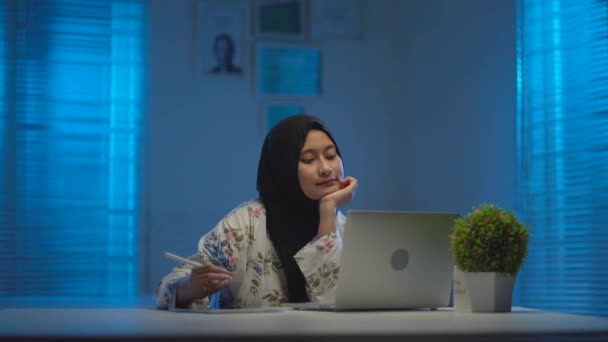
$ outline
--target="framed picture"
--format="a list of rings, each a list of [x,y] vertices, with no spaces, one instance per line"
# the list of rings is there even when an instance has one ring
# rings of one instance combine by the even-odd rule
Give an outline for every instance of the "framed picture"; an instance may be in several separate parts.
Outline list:
[[[254,28],[254,33],[257,37],[264,38],[293,39],[305,39],[307,30],[306,1],[302,0],[254,0],[253,4]]]
[[[363,35],[362,28],[363,24],[362,15],[362,0],[310,0],[310,35],[312,40],[356,40],[361,39]]]
[[[321,49],[313,46],[280,44],[272,43],[258,43],[255,47],[255,87],[257,94],[275,96],[316,96],[321,95]]]
[[[248,59],[243,55],[245,51],[246,23],[246,16],[247,8],[244,2],[236,0],[196,0],[195,12],[194,56],[194,67],[196,75],[203,77],[214,76],[224,76],[241,77],[245,74],[244,62]]]
[[[267,101],[262,103],[260,107],[261,127],[263,127],[262,131],[262,135],[266,135],[270,129],[276,125],[280,121],[290,116],[305,113],[305,107],[300,102],[287,100],[285,101]]]

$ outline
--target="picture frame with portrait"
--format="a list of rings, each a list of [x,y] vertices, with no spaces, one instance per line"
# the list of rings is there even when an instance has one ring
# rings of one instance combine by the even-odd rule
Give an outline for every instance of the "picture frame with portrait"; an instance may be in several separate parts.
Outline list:
[[[246,63],[247,59],[245,46],[247,18],[247,5],[241,0],[196,0],[194,8],[195,21],[193,38],[194,60],[193,64],[194,74],[198,77],[243,77],[246,73]]]
[[[307,22],[307,1],[303,0],[253,0],[253,9],[254,35],[259,38],[280,39],[299,40],[303,40],[307,38],[308,23]]]

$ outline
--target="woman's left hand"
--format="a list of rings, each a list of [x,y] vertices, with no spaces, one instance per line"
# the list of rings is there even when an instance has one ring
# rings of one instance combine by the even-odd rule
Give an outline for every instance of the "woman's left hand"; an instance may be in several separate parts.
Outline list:
[[[326,207],[336,209],[344,206],[350,203],[354,197],[358,182],[356,178],[352,177],[347,177],[340,181],[340,189],[332,193],[326,195],[320,199],[320,203],[321,207]]]
[[[318,236],[323,236],[329,233],[334,232],[336,228],[335,221],[336,210],[341,207],[351,202],[354,196],[355,191],[357,187],[357,180],[353,177],[347,177],[340,181],[340,189],[333,192],[322,197],[319,202],[320,220],[318,231]]]

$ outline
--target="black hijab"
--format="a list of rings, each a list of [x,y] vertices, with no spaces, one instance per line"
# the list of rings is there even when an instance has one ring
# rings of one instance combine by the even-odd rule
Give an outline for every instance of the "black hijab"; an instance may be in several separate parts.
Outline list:
[[[297,115],[286,118],[273,127],[266,137],[262,149],[258,167],[257,189],[261,200],[266,210],[266,226],[268,235],[273,244],[284,269],[287,281],[290,302],[304,302],[309,301],[306,290],[304,277],[293,257],[296,253],[317,235],[319,224],[319,201],[309,199],[303,192],[300,186],[298,176],[298,167],[301,151],[310,130],[319,130],[327,134],[335,145],[337,154],[341,157],[340,152],[332,136],[319,119],[309,115]]]

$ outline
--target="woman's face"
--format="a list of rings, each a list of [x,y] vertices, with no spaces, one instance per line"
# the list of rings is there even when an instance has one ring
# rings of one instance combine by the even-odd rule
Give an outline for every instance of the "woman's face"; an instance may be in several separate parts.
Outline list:
[[[305,142],[301,151],[298,166],[298,176],[300,186],[303,192],[309,199],[318,200],[327,195],[340,189],[340,182],[343,178],[343,166],[341,158],[337,153],[336,147],[330,138],[323,132],[319,130],[311,130],[307,135]]]

